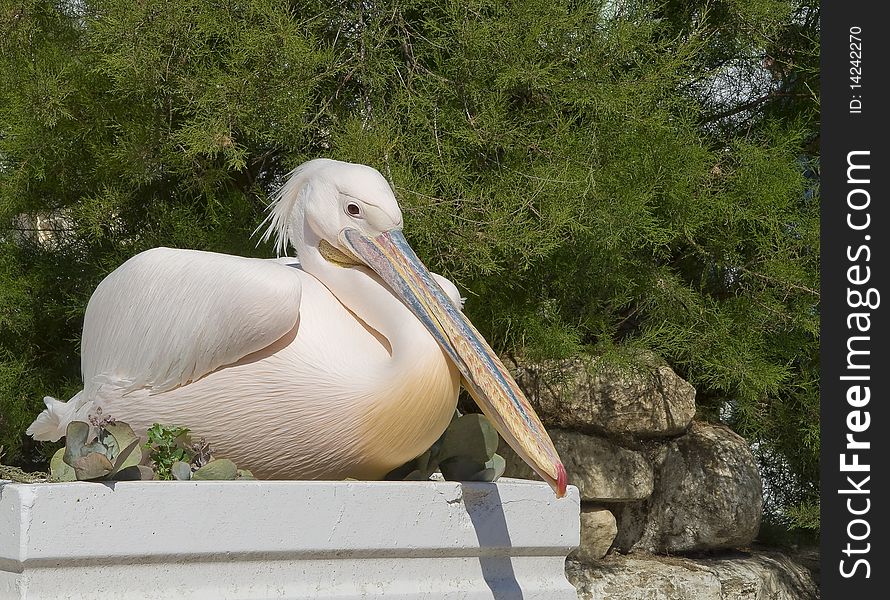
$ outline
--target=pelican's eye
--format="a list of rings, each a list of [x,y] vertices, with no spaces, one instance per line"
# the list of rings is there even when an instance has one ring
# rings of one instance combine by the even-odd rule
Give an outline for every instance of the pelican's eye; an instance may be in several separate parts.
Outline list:
[[[345,208],[347,213],[351,216],[358,217],[362,215],[361,207],[356,203],[351,201],[346,204]]]

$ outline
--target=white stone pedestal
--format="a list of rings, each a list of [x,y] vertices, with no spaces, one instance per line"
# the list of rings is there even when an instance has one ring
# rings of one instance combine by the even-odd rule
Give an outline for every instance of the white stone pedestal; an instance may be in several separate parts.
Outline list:
[[[424,598],[577,600],[576,592],[564,575],[565,556],[579,543],[579,494],[574,487],[559,501],[545,484],[503,479],[496,484],[443,482],[350,482],[241,481],[26,484],[0,483],[0,598],[75,598],[254,599],[277,598]]]

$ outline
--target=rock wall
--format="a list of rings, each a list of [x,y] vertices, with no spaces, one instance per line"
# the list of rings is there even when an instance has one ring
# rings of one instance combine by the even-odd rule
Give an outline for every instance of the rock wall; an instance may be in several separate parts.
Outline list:
[[[582,502],[581,545],[566,568],[581,598],[731,600],[782,600],[818,598],[818,590],[809,571],[783,555],[774,553],[746,553],[758,533],[762,511],[762,485],[755,459],[746,441],[725,426],[695,421],[695,389],[655,357],[649,355],[640,367],[623,371],[603,366],[590,357],[540,364],[513,364],[513,374],[547,427],[565,465],[571,483],[579,488]],[[508,462],[504,476],[537,479],[536,475],[505,443],[497,450]],[[707,553],[708,559],[676,556]]]
[[[616,536],[615,547],[623,551],[638,550],[661,553],[673,553],[749,547],[758,533],[762,510],[762,485],[755,460],[745,440],[727,428],[695,422],[686,433],[651,450],[648,455],[655,471],[656,486],[651,496],[641,502],[622,505],[616,509],[616,518],[620,523],[620,536]]]

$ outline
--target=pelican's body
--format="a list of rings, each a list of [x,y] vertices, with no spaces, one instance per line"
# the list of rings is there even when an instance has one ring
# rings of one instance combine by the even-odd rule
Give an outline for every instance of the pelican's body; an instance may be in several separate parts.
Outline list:
[[[189,426],[195,436],[205,437],[217,455],[229,457],[261,478],[338,479],[346,477],[376,479],[428,449],[450,423],[462,381],[512,446],[562,494],[566,474],[536,416],[502,365],[461,312],[456,286],[424,268],[400,234],[402,216],[387,182],[372,168],[318,159],[299,167],[274,201],[266,236],[277,235],[279,251],[292,244],[300,259],[261,260],[190,250],[159,248],[136,255],[101,281],[86,309],[82,346],[84,389],[67,403],[47,398],[47,408],[27,430],[37,439],[60,439],[71,420],[84,420],[98,412],[129,423],[140,434],[154,423]]]
[[[231,457],[261,478],[354,478],[376,479],[428,449],[453,416],[460,384],[458,371],[423,325],[372,275],[355,270],[343,275],[366,280],[359,312],[385,314],[399,327],[390,332],[371,329],[318,280],[295,264],[161,248],[138,255],[126,263],[97,290],[89,306],[84,331],[84,378],[97,383],[86,389],[104,413],[127,422],[140,432],[156,422],[188,425],[196,436],[204,436],[220,456]],[[218,295],[219,281],[228,284],[252,274],[253,284],[240,289],[239,305],[266,303],[267,308],[277,308],[267,339],[278,338],[254,353],[245,350],[231,363],[183,385],[156,392],[139,380],[134,391],[132,380],[142,369],[147,344],[158,344],[163,353],[177,333],[160,321],[152,325],[153,334],[134,344],[108,339],[121,329],[109,323],[108,315],[142,312],[143,306],[163,304],[176,311],[193,296],[202,295],[210,303],[233,301],[231,294]],[[190,271],[189,286],[166,298],[130,295],[127,291],[144,294],[148,280],[173,264]],[[121,364],[128,347],[137,349],[130,365]],[[205,270],[208,259],[217,262],[210,278]],[[131,306],[121,311],[121,299],[130,298]],[[276,290],[260,288],[268,280]]]

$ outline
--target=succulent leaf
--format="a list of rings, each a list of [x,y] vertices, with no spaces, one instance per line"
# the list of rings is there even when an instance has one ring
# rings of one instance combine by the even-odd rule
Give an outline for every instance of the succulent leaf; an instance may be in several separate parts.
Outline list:
[[[505,459],[496,453],[485,465],[485,469],[477,473],[472,477],[471,481],[484,481],[491,482],[495,481],[502,476],[506,466]]]
[[[134,465],[123,468],[107,478],[117,481],[136,481],[145,479],[139,465]],[[147,479],[151,479],[150,475]]]
[[[408,480],[427,480],[435,472],[438,467],[437,457],[431,449],[414,459],[394,469],[385,476],[384,479],[393,481]]]
[[[446,480],[459,481],[482,481],[491,482],[495,481],[503,474],[506,464],[504,458],[496,453],[487,461],[482,463],[474,459],[469,459],[462,457],[450,458],[440,465],[441,472]]]
[[[485,462],[477,460],[460,457],[454,457],[440,464],[440,469],[444,478],[451,481],[475,481],[474,477],[479,473],[485,470]]]
[[[139,465],[135,466],[138,470],[140,477],[138,478],[145,481],[154,480],[156,477],[156,475],[152,468],[145,465]],[[130,470],[129,466],[128,468],[124,470]]]
[[[171,467],[171,473],[174,479],[184,481],[189,481],[192,477],[192,473],[190,465],[188,463],[181,461],[175,461]]]
[[[106,476],[113,471],[113,466],[104,453],[98,452],[90,452],[89,454],[80,457],[75,460],[73,466],[76,476],[78,480],[92,480],[101,478]]]
[[[66,433],[66,442],[65,451],[63,455],[63,461],[73,467],[75,462],[79,459],[92,453],[100,453],[108,459],[106,455],[107,450],[105,446],[95,441],[91,443],[87,444],[90,433],[90,424],[80,421],[73,421],[67,426]]]
[[[88,423],[80,421],[71,421],[66,428],[66,444],[74,450],[81,448],[86,445],[89,436],[90,428]]]
[[[237,466],[229,459],[222,458],[216,459],[208,463],[193,473],[191,478],[194,480],[230,480],[235,479],[237,472]]]
[[[103,449],[105,456],[110,460],[114,460],[122,446],[119,446],[115,438],[102,428],[99,428],[96,441]]]
[[[132,466],[138,465],[142,459],[142,453],[141,448],[137,448],[139,442],[139,438],[128,424],[124,422],[114,422],[106,425],[105,429],[115,440],[117,447],[124,450],[116,454],[116,457],[124,456],[124,461],[118,469],[123,469]]]
[[[393,470],[384,477],[388,480],[424,480],[429,478],[438,468],[446,479],[465,481],[493,481],[502,475],[504,468],[503,459],[495,453],[500,439],[495,429],[484,415],[478,414],[461,415],[456,410],[454,417],[446,430],[427,452]]]
[[[476,414],[468,414],[455,419],[448,428],[443,436],[440,451],[440,461],[444,462],[455,457],[462,457],[475,460],[483,464],[488,461],[497,450],[498,440],[497,432],[484,415]]]
[[[114,476],[118,472],[125,468],[135,466],[138,462],[138,458],[141,458],[141,452],[138,448],[140,443],[139,439],[134,437],[127,446],[116,455],[110,476]],[[138,457],[134,462],[133,457]]]
[[[61,448],[54,453],[50,463],[50,480],[54,482],[63,482],[76,481],[77,478],[74,469],[63,460],[65,451],[65,448]]]

